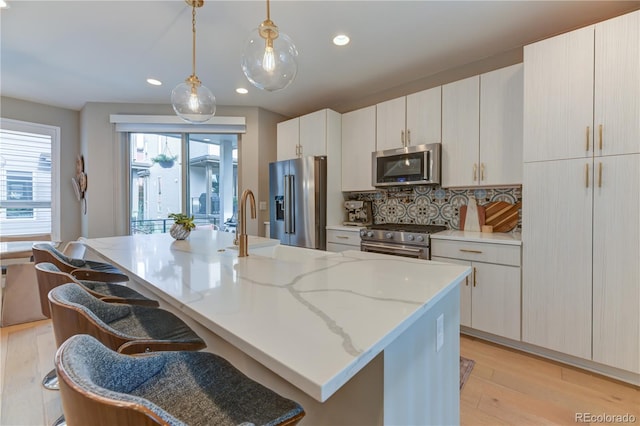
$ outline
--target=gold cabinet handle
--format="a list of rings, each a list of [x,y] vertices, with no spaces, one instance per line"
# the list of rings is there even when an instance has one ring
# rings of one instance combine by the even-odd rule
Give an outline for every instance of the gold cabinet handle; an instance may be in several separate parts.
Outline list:
[[[485,167],[484,163],[481,163],[481,167],[480,165],[481,171],[481,180],[484,181],[485,177]]]
[[[473,287],[476,287],[477,283],[477,270],[474,266],[473,268]]]
[[[602,162],[599,162],[598,169],[598,187],[601,188],[602,186]]]
[[[338,235],[337,234],[336,238],[341,239],[347,239],[350,237]]]
[[[599,126],[599,150],[602,151],[603,147],[603,126],[601,123]]]
[[[481,254],[483,252],[479,250],[465,249],[458,249],[462,252],[469,253]]]
[[[405,143],[405,135],[404,130],[401,130],[401,143],[403,147],[406,146]]]
[[[407,129],[406,132],[406,145],[404,146],[409,146],[411,143],[410,134],[410,129]]]
[[[586,188],[589,188],[589,167],[588,162],[585,166],[585,174]]]
[[[469,284],[469,278],[468,274],[465,278],[465,286],[468,286]]]
[[[473,168],[473,181],[475,182],[477,179],[477,165],[478,164],[474,163]]]
[[[590,128],[588,125],[586,128],[586,151],[589,151],[590,147]]]

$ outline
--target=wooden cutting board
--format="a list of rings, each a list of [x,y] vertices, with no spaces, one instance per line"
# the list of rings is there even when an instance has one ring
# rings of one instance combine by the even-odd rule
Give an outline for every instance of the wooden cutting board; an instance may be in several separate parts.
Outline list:
[[[517,225],[519,217],[519,210],[521,206],[521,202],[519,202],[515,205],[504,201],[498,201],[496,202],[491,202],[485,205],[484,204],[485,212],[485,224],[488,225],[493,226],[493,232],[508,232],[514,229]]]
[[[460,206],[460,213],[459,230],[465,230],[465,226],[467,209],[467,205]],[[477,209],[478,215],[478,219],[480,227],[485,224],[486,211],[484,206],[477,205]]]

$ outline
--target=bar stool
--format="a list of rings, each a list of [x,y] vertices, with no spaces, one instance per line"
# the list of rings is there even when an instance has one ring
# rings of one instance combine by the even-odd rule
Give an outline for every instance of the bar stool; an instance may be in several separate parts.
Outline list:
[[[87,280],[102,282],[125,282],[129,280],[129,277],[119,269],[107,263],[87,260],[68,257],[51,245],[47,243],[38,243],[33,245],[32,249],[34,260],[36,264],[44,262],[52,263],[62,271],[70,274],[77,278]]]
[[[156,351],[199,350],[206,347],[205,342],[185,323],[171,312],[159,308],[153,307],[103,302],[89,293],[77,283],[69,283],[53,288],[48,295],[56,343],[58,347],[71,336],[78,334],[88,334],[94,337],[113,350],[123,353],[131,354]]]
[[[53,263],[43,262],[35,265],[42,314],[47,318],[51,318],[48,296],[50,290],[60,285],[72,282],[83,286],[92,295],[106,302],[135,304],[139,305],[156,307],[160,304],[152,299],[147,298],[134,290],[123,285],[111,283],[105,283],[90,281],[82,281],[77,279],[71,275],[60,271]],[[54,368],[42,379],[42,386],[50,390],[58,390],[58,382]]]
[[[211,353],[199,352],[165,352],[133,357],[112,351],[90,336],[86,335],[77,335],[64,342],[56,353],[55,362],[60,379],[62,403],[68,424],[72,426],[90,424],[95,426],[162,425],[182,426],[209,425],[223,426],[252,425],[295,425],[305,416],[302,406],[293,401],[285,398],[247,377],[224,359]]]

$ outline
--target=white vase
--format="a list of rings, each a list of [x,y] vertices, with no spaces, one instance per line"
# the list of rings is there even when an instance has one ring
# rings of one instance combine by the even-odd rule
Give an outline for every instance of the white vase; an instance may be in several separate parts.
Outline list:
[[[187,228],[180,224],[176,224],[174,223],[171,227],[169,232],[171,236],[177,240],[183,240],[187,238],[189,236],[191,231]]]

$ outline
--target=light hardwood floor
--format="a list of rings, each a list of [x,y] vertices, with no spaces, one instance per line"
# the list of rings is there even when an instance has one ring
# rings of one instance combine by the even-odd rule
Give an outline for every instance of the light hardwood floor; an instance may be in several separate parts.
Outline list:
[[[524,425],[555,424],[566,425],[575,423],[575,414],[584,412],[599,415],[632,414],[636,419],[636,424],[640,424],[640,392],[638,388],[557,363],[485,342],[478,339],[462,336],[461,341],[461,355],[475,360],[476,364],[461,393],[461,425],[497,425],[501,424]],[[62,412],[58,392],[44,390],[40,384],[41,379],[53,366],[55,344],[50,320],[0,328],[0,356],[1,363],[0,386],[2,392],[0,410],[0,426],[31,425],[50,425]]]

